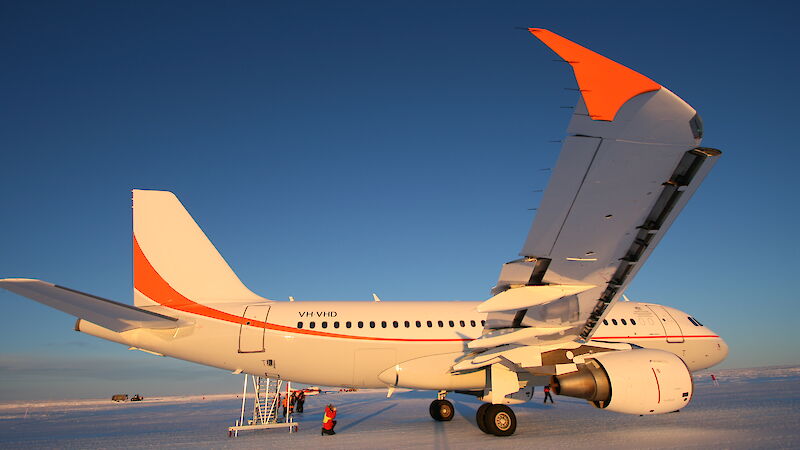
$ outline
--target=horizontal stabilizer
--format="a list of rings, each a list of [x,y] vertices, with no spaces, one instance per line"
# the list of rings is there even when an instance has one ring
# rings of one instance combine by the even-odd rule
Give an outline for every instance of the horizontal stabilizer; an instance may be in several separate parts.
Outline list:
[[[478,305],[477,311],[482,313],[489,312],[505,311],[525,308],[551,302],[562,298],[580,293],[595,287],[592,285],[538,285],[536,286],[527,286],[509,289],[498,294]]]
[[[122,332],[137,328],[168,329],[180,327],[178,319],[149,311],[129,305],[113,301],[35,279],[1,279],[0,287],[25,297],[29,298],[66,313],[88,321],[117,332]]]

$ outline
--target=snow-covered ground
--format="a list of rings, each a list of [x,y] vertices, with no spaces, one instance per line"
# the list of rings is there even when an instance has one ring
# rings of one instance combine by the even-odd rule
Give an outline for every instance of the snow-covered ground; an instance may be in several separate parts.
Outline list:
[[[556,406],[541,405],[541,391],[534,402],[514,407],[519,423],[515,436],[501,438],[483,434],[475,425],[474,412],[480,402],[469,396],[451,395],[457,414],[451,423],[434,422],[427,413],[433,393],[414,391],[397,392],[387,400],[384,391],[326,394],[307,398],[305,414],[295,416],[299,424],[299,433],[290,434],[284,429],[244,432],[237,438],[228,438],[227,428],[238,417],[240,404],[235,394],[151,399],[136,403],[114,403],[108,400],[0,404],[0,448],[36,447],[41,448],[183,447],[206,448],[319,448],[514,448],[525,446],[544,448],[800,448],[800,367],[717,370],[720,387],[712,386],[708,372],[697,374],[694,401],[679,413],[641,417],[617,414],[595,409],[580,400],[556,396]],[[322,408],[331,401],[339,407],[337,436],[321,437],[319,431]]]

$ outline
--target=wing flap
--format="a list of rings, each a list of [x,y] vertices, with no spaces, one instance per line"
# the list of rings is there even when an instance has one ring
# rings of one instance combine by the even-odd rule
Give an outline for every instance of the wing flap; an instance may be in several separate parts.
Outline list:
[[[0,287],[77,317],[117,332],[122,332],[137,328],[168,329],[176,328],[180,326],[178,319],[71,289],[40,280],[30,279],[2,279],[0,283]]]

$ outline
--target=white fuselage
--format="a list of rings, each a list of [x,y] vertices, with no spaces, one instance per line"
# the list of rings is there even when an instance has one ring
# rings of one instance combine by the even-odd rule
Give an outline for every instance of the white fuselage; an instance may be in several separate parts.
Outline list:
[[[468,342],[481,336],[486,315],[476,312],[477,302],[449,302],[273,302],[254,304],[207,305],[215,313],[194,314],[158,306],[147,309],[179,317],[187,325],[177,330],[159,330],[137,329],[117,334],[81,319],[76,326],[79,331],[148,351],[219,368],[256,375],[277,377],[307,384],[372,388],[390,385],[380,374],[386,370],[413,360],[419,360],[425,382],[403,387],[439,389],[483,389],[483,374],[459,377],[457,382],[437,381],[452,378],[449,372],[453,362],[473,351],[467,347]],[[617,302],[606,316],[607,324],[600,324],[591,340],[628,343],[642,347],[666,350],[680,356],[692,371],[713,366],[724,359],[728,352],[726,343],[711,330],[692,321],[687,314],[673,308],[647,303]],[[231,320],[234,316],[242,319],[238,322]]]

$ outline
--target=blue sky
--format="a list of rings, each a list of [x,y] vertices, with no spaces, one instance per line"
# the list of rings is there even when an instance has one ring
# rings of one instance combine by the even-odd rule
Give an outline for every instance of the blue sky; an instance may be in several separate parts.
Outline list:
[[[2,204],[0,219],[0,277],[39,278],[120,301],[131,302],[131,188],[167,189],[176,193],[240,277],[253,291],[275,300],[368,300],[374,291],[384,300],[485,300],[502,263],[515,258],[522,245],[547,178],[562,139],[576,95],[571,71],[531,35],[514,27],[536,26],[550,29],[641,72],[677,93],[701,113],[707,130],[704,145],[723,149],[723,157],[627,291],[631,299],[657,301],[692,313],[727,339],[732,351],[723,368],[800,363],[794,340],[798,243],[791,230],[798,221],[795,130],[798,117],[796,7],[779,2],[727,3],[671,2],[649,7],[639,2],[543,4],[530,2],[239,2],[226,6],[208,2],[26,2],[0,4]],[[0,399],[104,396],[114,390],[151,393],[228,392],[238,389],[240,379],[218,370],[143,354],[72,331],[73,318],[2,290],[0,300],[7,317],[0,329]]]

